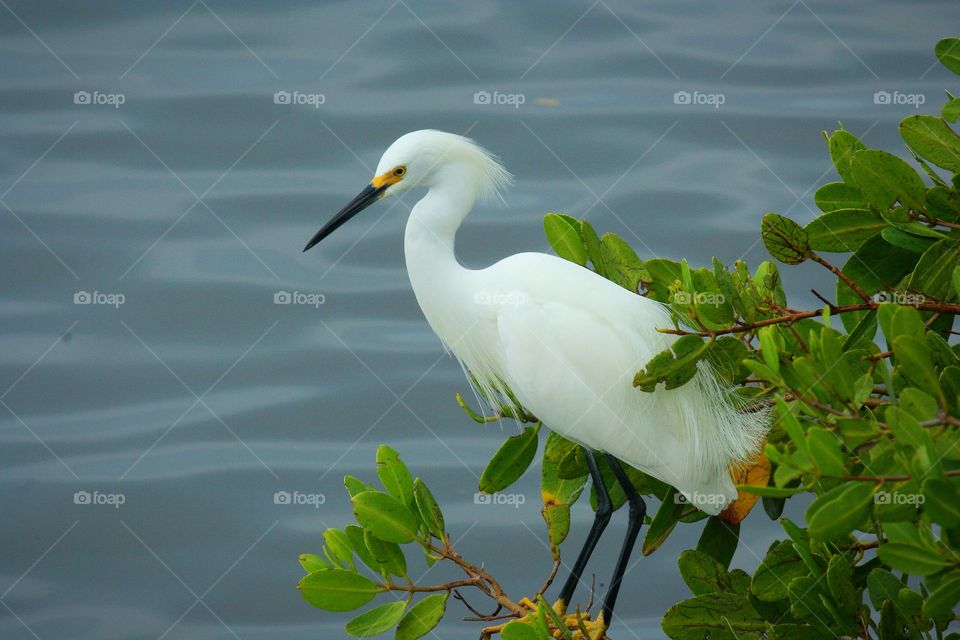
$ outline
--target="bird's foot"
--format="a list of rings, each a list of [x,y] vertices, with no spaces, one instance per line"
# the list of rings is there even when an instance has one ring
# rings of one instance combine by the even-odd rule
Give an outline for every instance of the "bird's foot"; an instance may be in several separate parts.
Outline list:
[[[587,612],[582,613],[578,611],[576,613],[568,614],[564,617],[564,623],[566,627],[570,632],[574,640],[607,640],[606,632],[608,625],[604,622],[602,613],[595,620],[591,620],[591,614]],[[554,633],[555,638],[564,637],[559,630]]]
[[[546,619],[548,630],[552,637],[559,640],[566,637],[575,640],[609,640],[605,633],[608,627],[601,613],[596,619],[592,619],[592,615],[588,612],[581,612],[567,613],[565,605],[562,600],[558,600],[550,607],[554,615],[548,615]],[[538,604],[529,598],[522,598],[517,604],[530,611],[527,615],[515,621],[527,624],[534,624],[537,617]],[[500,633],[507,623],[484,628],[482,638],[488,639]]]

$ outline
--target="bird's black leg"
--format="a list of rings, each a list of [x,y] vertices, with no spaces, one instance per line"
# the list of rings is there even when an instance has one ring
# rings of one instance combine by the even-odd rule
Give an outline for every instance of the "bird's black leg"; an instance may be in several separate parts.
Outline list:
[[[587,563],[611,517],[612,511],[612,505],[597,464],[594,453],[586,448],[585,453],[589,471],[595,488],[597,499],[597,505],[594,521],[568,578],[561,590],[559,597],[562,608],[568,606]]]
[[[638,493],[617,459],[606,453],[606,458],[612,469],[613,473],[625,492],[629,508],[627,530],[609,587],[603,602],[602,613],[604,624],[609,625],[612,621],[613,611],[618,595],[623,577],[646,513],[646,503]]]

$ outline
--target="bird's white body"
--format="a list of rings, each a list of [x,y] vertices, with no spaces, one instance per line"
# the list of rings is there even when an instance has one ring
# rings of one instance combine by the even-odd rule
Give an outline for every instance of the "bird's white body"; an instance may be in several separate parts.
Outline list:
[[[670,346],[675,338],[656,330],[671,325],[668,311],[659,303],[630,292],[580,266],[551,255],[532,253],[515,254],[483,270],[466,269],[455,259],[454,242],[457,229],[479,196],[496,192],[510,177],[491,156],[465,138],[434,131],[421,131],[403,136],[384,155],[377,174],[405,162],[412,180],[403,187],[426,186],[429,192],[413,207],[405,232],[406,265],[416,297],[431,327],[488,396],[506,388],[550,429],[593,450],[607,453],[673,486],[705,512],[716,514],[738,496],[728,470],[754,454],[765,432],[765,416],[738,412],[715,382],[708,366],[704,365],[693,381],[677,389],[644,393],[632,386],[633,376],[650,358]]]

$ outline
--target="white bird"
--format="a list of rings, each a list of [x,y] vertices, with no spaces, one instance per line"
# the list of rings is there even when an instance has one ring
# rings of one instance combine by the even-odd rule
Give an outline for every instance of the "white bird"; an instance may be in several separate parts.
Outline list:
[[[498,198],[512,178],[496,158],[468,138],[440,131],[420,130],[401,136],[383,154],[371,183],[308,242],[305,252],[373,202],[421,186],[428,190],[412,209],[406,225],[404,249],[408,274],[418,302],[430,326],[469,374],[481,397],[514,398],[552,430],[586,448],[591,474],[600,496],[595,524],[561,595],[561,606],[566,607],[594,545],[611,515],[592,452],[606,453],[621,484],[629,484],[616,459],[670,484],[701,510],[716,515],[738,496],[729,471],[754,457],[766,430],[765,414],[740,412],[716,380],[709,365],[701,363],[695,379],[680,388],[645,393],[633,387],[632,378],[656,354],[670,347],[676,337],[656,331],[671,325],[670,314],[663,304],[629,291],[579,265],[549,254],[520,252],[479,271],[463,267],[455,256],[455,233],[479,197]],[[623,571],[646,508],[630,486],[631,516],[624,547],[601,614],[609,624]]]

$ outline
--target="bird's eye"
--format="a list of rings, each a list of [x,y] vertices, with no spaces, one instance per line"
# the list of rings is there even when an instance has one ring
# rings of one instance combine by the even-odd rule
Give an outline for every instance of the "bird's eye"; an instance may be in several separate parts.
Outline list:
[[[406,170],[405,169],[405,168],[401,166],[394,169],[394,175],[399,177],[404,175]]]

